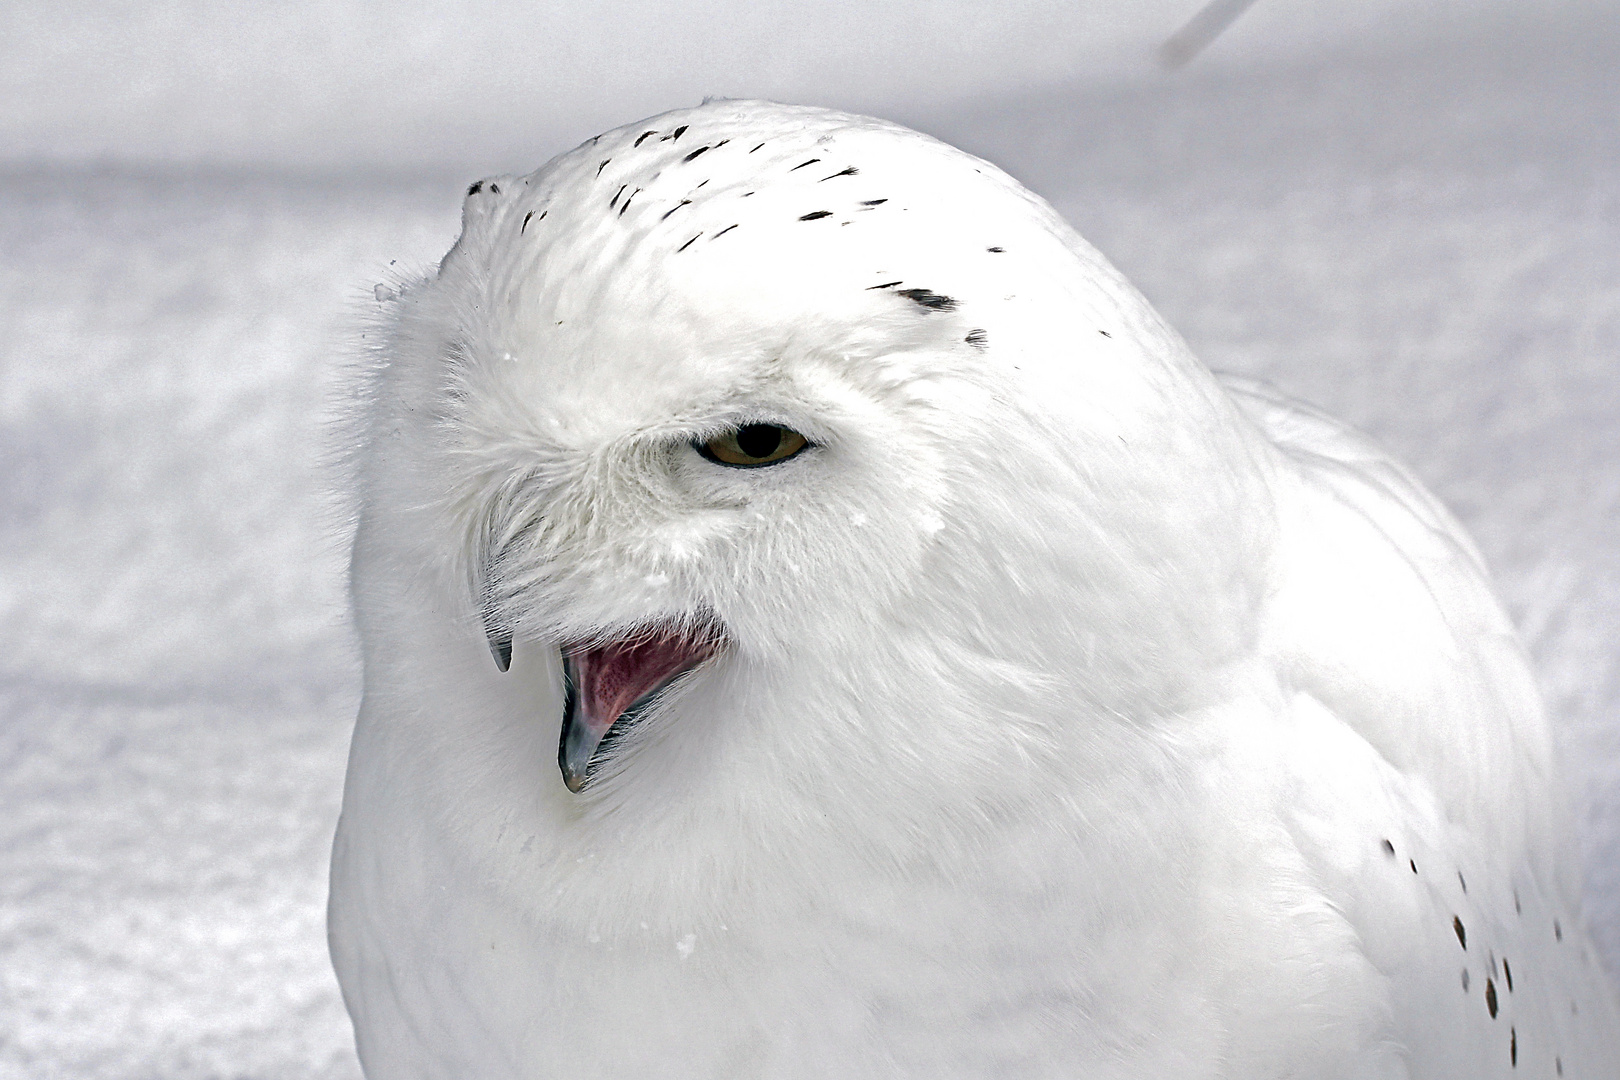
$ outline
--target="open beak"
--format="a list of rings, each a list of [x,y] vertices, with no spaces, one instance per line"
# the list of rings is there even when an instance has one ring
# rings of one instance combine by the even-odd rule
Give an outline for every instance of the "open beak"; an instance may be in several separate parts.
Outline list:
[[[723,636],[713,627],[684,628],[657,626],[638,629],[621,639],[589,645],[567,646],[562,651],[567,691],[561,728],[558,761],[566,786],[577,793],[586,785],[597,752],[615,724],[632,722],[674,681],[715,654],[723,642]]]

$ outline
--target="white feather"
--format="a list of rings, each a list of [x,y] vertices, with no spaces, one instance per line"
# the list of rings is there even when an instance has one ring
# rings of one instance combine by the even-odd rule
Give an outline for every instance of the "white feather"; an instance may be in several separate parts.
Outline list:
[[[368,398],[353,579],[367,672],[333,865],[332,951],[371,1080],[417,1077],[666,1076],[1375,1077],[1606,1076],[1620,1058],[1615,1001],[1581,930],[1574,861],[1546,724],[1525,664],[1472,545],[1417,481],[1358,436],[1256,384],[1217,383],[1129,285],[1042,202],[988,164],[898,126],[820,110],[723,100],[607,133],[528,176],[486,180],[468,195],[462,235],[435,277],[404,290]],[[583,793],[568,792],[554,766],[564,693],[559,646],[661,621],[715,618],[730,642],[626,734]],[[692,448],[729,427],[768,420],[805,433],[813,449],[770,469],[724,470]],[[483,622],[515,636],[510,672],[489,662]]]

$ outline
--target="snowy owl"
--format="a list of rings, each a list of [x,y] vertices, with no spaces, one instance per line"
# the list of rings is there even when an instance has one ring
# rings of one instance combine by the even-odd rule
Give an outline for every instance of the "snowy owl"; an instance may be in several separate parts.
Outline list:
[[[1547,724],[1521,651],[1468,538],[1418,482],[1360,435],[1257,384],[1214,378],[1118,273],[1047,205],[990,164],[900,126],[819,109],[723,100],[608,132],[529,175],[487,178],[467,192],[461,236],[433,276],[403,288],[365,390],[352,580],[366,679],[333,857],[331,949],[368,1078],[1278,1078],[1611,1077],[1620,1072],[1616,1002],[1582,929],[1575,861]]]

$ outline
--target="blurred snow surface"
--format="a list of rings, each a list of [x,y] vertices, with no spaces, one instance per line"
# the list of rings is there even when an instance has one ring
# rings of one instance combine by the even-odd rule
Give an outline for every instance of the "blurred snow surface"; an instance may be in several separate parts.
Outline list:
[[[464,176],[330,179],[37,166],[0,172],[0,1076],[44,1077],[357,1077],[358,1069],[324,945],[325,868],[359,679],[343,591],[344,537],[322,464],[335,394],[378,281],[430,268],[455,237]],[[1190,75],[1110,89],[1084,84],[894,116],[994,160],[1049,198],[1141,287],[1211,366],[1261,376],[1367,429],[1407,460],[1475,532],[1527,641],[1560,729],[1588,857],[1589,915],[1611,970],[1620,967],[1620,192],[1620,51],[1615,34],[1337,57],[1308,67]]]

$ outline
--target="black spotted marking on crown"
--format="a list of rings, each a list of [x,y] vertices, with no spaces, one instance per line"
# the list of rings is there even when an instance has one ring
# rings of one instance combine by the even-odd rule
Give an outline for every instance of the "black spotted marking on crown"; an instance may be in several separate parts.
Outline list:
[[[992,246],[985,249],[990,253],[1004,253],[1005,249],[999,246]]]
[[[683,163],[688,163],[712,149],[710,145],[704,145],[689,153],[682,159]]]
[[[1462,892],[1466,894],[1468,890],[1467,883],[1463,873],[1459,870],[1457,875]]]
[[[619,209],[619,216],[623,216],[625,212],[629,207],[636,195],[640,193],[642,189],[638,187],[627,197]]]
[[[666,220],[675,212],[685,206],[690,204],[692,200],[688,199],[682,199],[677,205],[664,213],[660,220]]]
[[[1516,1028],[1510,1027],[1510,1067],[1516,1068],[1517,1058]]]
[[[733,223],[715,234],[711,238],[711,240],[717,239],[734,229],[738,227],[738,223]]]
[[[628,184],[623,184],[617,191],[611,199],[609,204],[610,209],[616,206],[620,197],[629,186]]]
[[[833,211],[825,210],[820,210],[805,214],[799,217],[799,221],[812,221],[832,216]]]
[[[526,213],[523,219],[520,229],[520,235],[523,235],[526,231],[527,226],[536,213],[532,210]]]
[[[1555,919],[1553,925],[1555,936],[1555,940],[1561,943],[1563,939],[1562,929],[1559,921]]]
[[[469,186],[466,193],[467,197],[475,195],[483,190],[484,180],[478,180]]]
[[[1409,866],[1413,874],[1418,874],[1418,869],[1415,864],[1415,861],[1409,859]]]
[[[1466,951],[1466,931],[1464,925],[1459,917],[1454,915],[1453,922],[1453,928],[1456,935],[1462,948]]]
[[[1502,959],[1502,968],[1504,975],[1506,986],[1509,993],[1513,993],[1513,979],[1510,965],[1508,959],[1504,956]]]
[[[910,289],[899,290],[898,294],[906,297],[926,310],[935,311],[951,311],[960,305],[955,298],[934,292],[925,288],[914,288]]]
[[[1461,973],[1461,982],[1462,988],[1465,993],[1469,990],[1471,978],[1469,970],[1465,967]]]
[[[1498,1013],[1498,1004],[1494,980],[1487,978],[1484,998],[1490,1017],[1494,1020]]]
[[[796,171],[823,160],[819,158],[812,158],[790,169],[789,172]]]
[[[648,130],[639,135],[633,143],[633,147],[639,147],[641,143],[651,136],[656,134],[656,130]]]
[[[491,183],[488,188],[492,194],[499,195],[501,191],[499,184]]]
[[[1108,331],[1099,329],[1098,333],[1107,338],[1112,338],[1112,334]],[[1392,857],[1394,853],[1392,845],[1389,849],[1389,853]],[[1389,842],[1385,841],[1386,846]],[[1415,871],[1415,865],[1414,867],[1414,873]]]
[[[763,141],[762,141],[750,150],[749,153],[751,154],[755,152],[762,147],[767,144]]]
[[[865,207],[875,207],[883,204],[887,202],[888,198],[877,198],[879,199],[863,200],[861,201],[861,205]]]
[[[988,335],[986,331],[982,329],[974,329],[965,336],[964,341],[968,344],[978,349],[983,350],[988,349]]]
[[[1382,849],[1388,857],[1394,858],[1396,854],[1395,848],[1393,844],[1389,839],[1386,838],[1380,841]],[[1098,332],[1106,334],[1105,330]]]
[[[684,252],[689,247],[704,234],[701,231],[693,236],[678,248],[676,253]]]
[[[599,177],[606,166],[611,161],[611,157],[600,162],[596,174]]]
[[[903,284],[903,280],[895,280],[868,287],[865,291],[882,290],[891,288],[898,285]]]
[[[688,130],[689,125],[681,125],[674,130],[670,135],[663,136],[659,141],[678,141],[681,136]]]
[[[822,182],[841,177],[858,175],[858,169],[854,166],[849,166],[841,171],[822,178],[817,182]]]

